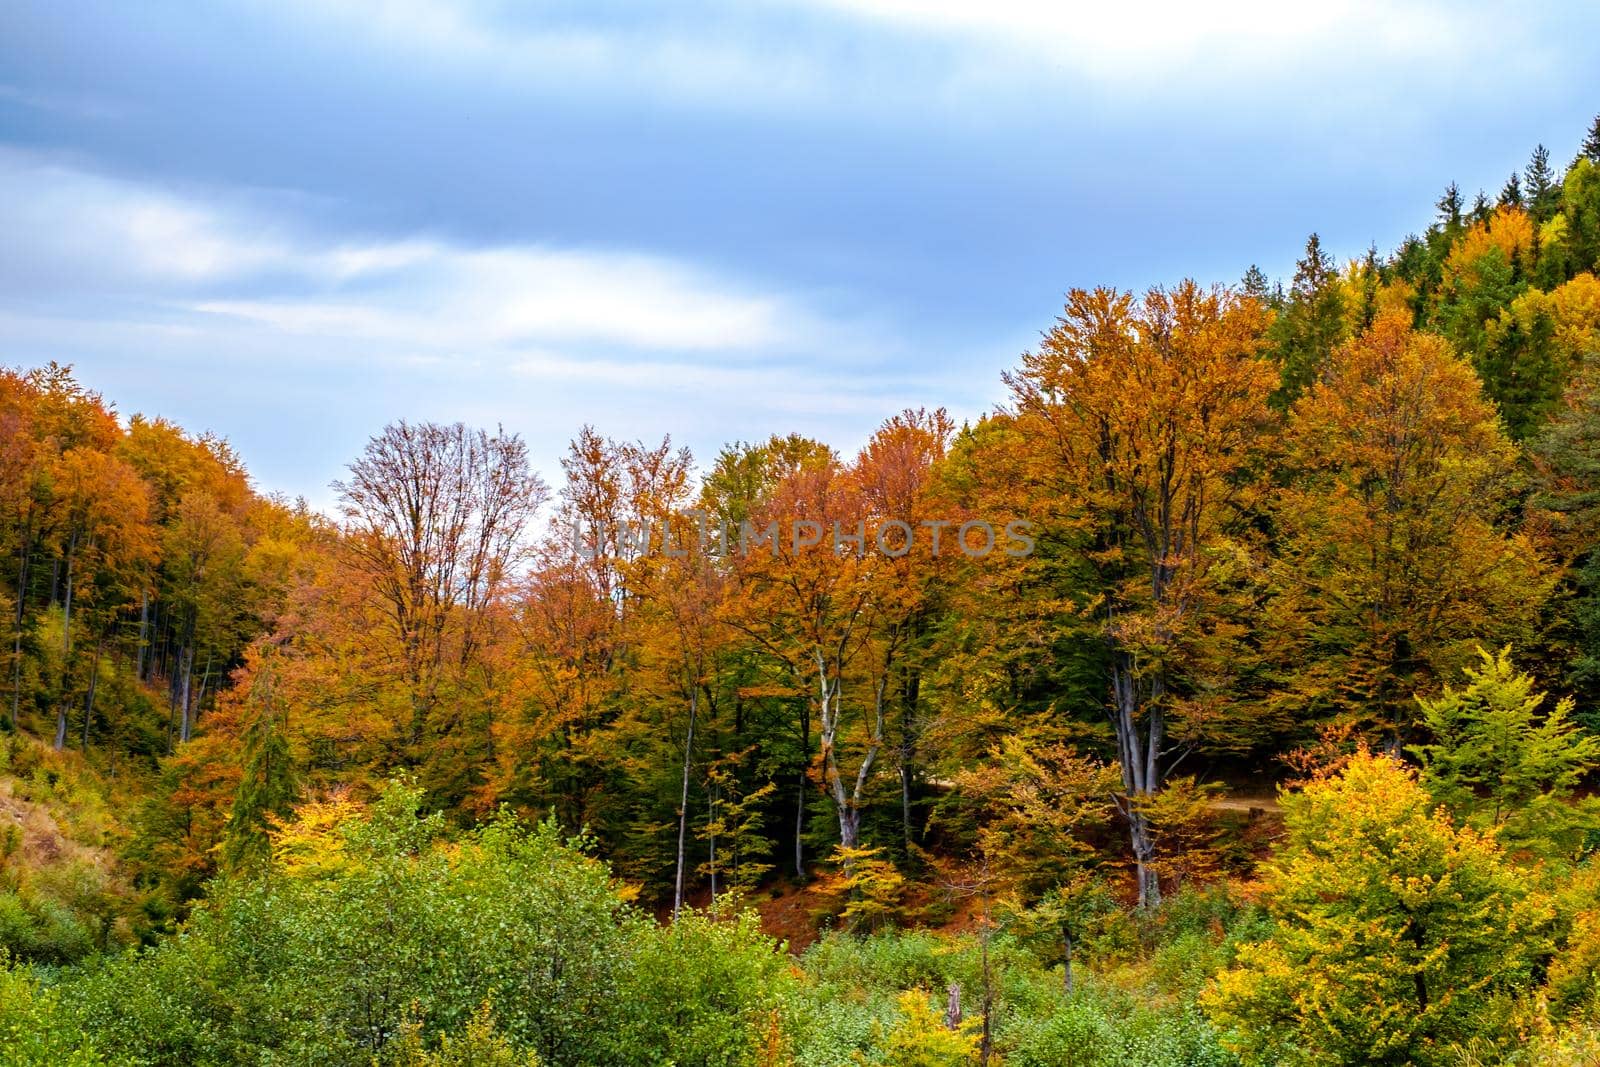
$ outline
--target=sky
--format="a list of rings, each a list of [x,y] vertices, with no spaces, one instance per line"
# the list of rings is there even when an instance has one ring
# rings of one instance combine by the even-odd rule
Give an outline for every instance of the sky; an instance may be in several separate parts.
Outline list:
[[[204,4],[0,0],[0,364],[69,363],[123,412],[159,415],[230,439],[262,488],[332,505],[328,483],[392,419],[456,421],[519,432],[552,482],[566,443],[585,423],[614,438],[678,441],[706,462],[724,443],[800,431],[852,453],[883,419],[907,407],[942,406],[968,420],[1006,399],[1000,375],[1049,326],[1069,288],[1236,281],[1252,262],[1285,281],[1309,231],[1343,259],[1425,228],[1444,184],[1494,193],[1540,141],[1564,165],[1600,106],[1600,5],[1385,2],[1068,4],[999,0],[740,0],[728,3],[591,0],[217,0]]]

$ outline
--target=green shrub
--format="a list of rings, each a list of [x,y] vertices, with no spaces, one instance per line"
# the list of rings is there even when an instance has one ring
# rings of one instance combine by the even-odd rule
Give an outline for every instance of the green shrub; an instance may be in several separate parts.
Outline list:
[[[639,1064],[695,1064],[704,1067],[734,1067],[755,1063],[765,1027],[779,1007],[790,981],[789,963],[778,944],[761,933],[757,916],[748,912],[731,921],[717,921],[699,913],[685,912],[672,927],[646,926],[635,937],[623,997],[629,1007],[617,1051],[627,1062]]]
[[[107,1047],[142,1060],[211,1064],[281,1061],[309,1064],[363,1063],[392,1056],[407,1025],[419,1028],[423,1039],[464,1031],[485,999],[494,1000],[499,1032],[519,1050],[534,1050],[550,1065],[616,1062],[614,1046],[628,1016],[621,994],[629,944],[640,921],[619,899],[603,866],[560,842],[553,824],[527,830],[500,818],[452,847],[435,844],[440,822],[416,817],[417,792],[392,787],[369,817],[351,821],[343,830],[343,869],[219,881],[179,935],[147,951],[108,961],[73,984],[72,997]]]
[[[89,1037],[62,1007],[56,991],[42,987],[27,970],[11,966],[0,952],[0,1061],[8,1067],[90,1067],[111,1063],[98,1053]]]

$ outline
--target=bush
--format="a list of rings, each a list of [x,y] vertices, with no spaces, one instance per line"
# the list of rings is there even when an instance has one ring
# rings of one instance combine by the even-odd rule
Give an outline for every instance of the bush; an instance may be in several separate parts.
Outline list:
[[[1238,1062],[1220,1047],[1215,1030],[1190,1007],[1140,1003],[1120,992],[1098,987],[1081,989],[1046,1018],[1024,1021],[1005,1060],[1009,1067],[1178,1067],[1224,1067]]]
[[[527,831],[501,818],[452,847],[437,843],[440,821],[416,817],[417,792],[397,786],[386,793],[370,817],[350,821],[341,831],[342,868],[218,882],[180,935],[146,952],[113,959],[73,984],[71,997],[108,1048],[142,1060],[215,1064],[281,1059],[304,1064],[362,1063],[395,1057],[402,1034],[416,1029],[424,1041],[466,1030],[483,1001],[494,998],[499,1032],[518,1050],[534,1050],[550,1065],[618,1062],[614,1047],[630,1012],[621,995],[629,945],[641,921],[619,899],[603,866],[561,843],[552,824]]]
[[[93,1067],[109,1062],[98,1053],[89,1037],[62,1008],[55,991],[42,987],[26,969],[13,968],[0,953],[0,1061],[8,1067]]]
[[[651,925],[640,929],[634,944],[623,998],[629,1007],[618,1051],[629,1064],[695,1064],[704,1067],[735,1067],[756,1062],[764,1031],[793,978],[781,945],[761,933],[756,915],[746,912],[733,921],[717,921],[699,913],[685,912],[670,928]]]

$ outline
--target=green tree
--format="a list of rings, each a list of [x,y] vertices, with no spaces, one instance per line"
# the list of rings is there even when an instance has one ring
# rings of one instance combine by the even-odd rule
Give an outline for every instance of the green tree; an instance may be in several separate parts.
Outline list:
[[[1323,250],[1319,236],[1313,232],[1308,238],[1303,257],[1298,261],[1287,304],[1269,330],[1268,342],[1280,368],[1281,383],[1270,400],[1274,407],[1285,409],[1325,372],[1334,350],[1346,335],[1344,296],[1338,273],[1330,255]]]
[[[1498,206],[1505,207],[1523,207],[1523,195],[1519,173],[1513,172],[1508,178],[1499,195]]]
[[[271,861],[270,830],[273,819],[289,818],[296,795],[296,773],[282,719],[282,708],[274,694],[271,662],[261,664],[255,675],[253,701],[256,710],[241,736],[243,769],[224,839],[224,861],[231,870],[259,869]]]
[[[62,995],[108,1054],[141,1063],[365,1063],[395,1055],[415,1025],[426,1043],[465,1030],[486,998],[494,998],[497,1028],[507,1041],[555,1066],[639,1063],[617,1047],[630,1007],[621,994],[632,958],[630,946],[643,917],[628,908],[604,866],[561,841],[553,821],[530,829],[503,815],[454,842],[445,841],[441,816],[420,816],[421,790],[393,782],[366,812],[327,828],[288,826],[286,833],[323,840],[338,853],[330,859],[284,867],[272,877],[223,877],[195,910],[181,937],[166,940],[147,953],[117,957],[76,980]]]
[[[1541,144],[1535,147],[1525,171],[1525,201],[1529,213],[1537,223],[1543,223],[1552,217],[1559,208],[1561,190],[1549,161],[1549,151]]]
[[[1493,207],[1485,192],[1481,188],[1475,197],[1471,211],[1471,217],[1474,222],[1481,222],[1489,218],[1493,211]]]
[[[1593,164],[1600,165],[1600,115],[1597,115],[1592,122],[1589,130],[1581,146],[1578,158],[1587,160]]]
[[[633,941],[621,998],[628,1007],[618,1040],[619,1061],[630,1064],[693,1064],[708,1067],[743,1067],[754,1064],[762,1037],[790,989],[789,960],[781,944],[763,934],[755,912],[744,912],[721,922],[703,913],[684,911],[672,925],[640,927]]]
[[[1241,295],[1254,299],[1266,306],[1270,301],[1269,283],[1265,275],[1257,265],[1252,264],[1245,273],[1240,284]]]
[[[1455,182],[1451,182],[1435,205],[1439,223],[1447,237],[1453,237],[1462,227],[1462,198],[1459,188]]]
[[[1516,1044],[1507,1019],[1513,1002],[1537,987],[1541,959],[1551,951],[1552,907],[1528,887],[1491,838],[1471,828],[1456,829],[1407,769],[1396,761],[1362,751],[1337,775],[1284,798],[1287,837],[1279,855],[1266,866],[1264,896],[1275,929],[1268,939],[1241,946],[1235,967],[1219,975],[1201,1000],[1215,1022],[1227,1032],[1225,1041],[1250,1064],[1432,1065],[1460,1062],[1452,1046],[1475,1040],[1508,1053]]]
[[[1433,797],[1465,821],[1497,836],[1504,845],[1573,856],[1584,844],[1587,833],[1600,827],[1600,808],[1591,797],[1575,803],[1572,795],[1582,780],[1600,766],[1600,737],[1585,734],[1572,720],[1573,700],[1565,697],[1541,715],[1546,694],[1534,691],[1534,679],[1514,668],[1508,648],[1494,655],[1480,649],[1481,665],[1464,670],[1469,683],[1461,689],[1449,688],[1433,699],[1419,699],[1423,724],[1435,740],[1410,748],[1422,764],[1422,782]]]
[[[4,953],[0,953],[0,1061],[8,1067],[97,1067],[108,1062],[96,1049],[91,1039],[63,1009],[59,993],[39,983],[28,970],[11,966]]]
[[[1578,161],[1566,176],[1562,191],[1562,209],[1569,271],[1600,270],[1600,164],[1585,158]]]

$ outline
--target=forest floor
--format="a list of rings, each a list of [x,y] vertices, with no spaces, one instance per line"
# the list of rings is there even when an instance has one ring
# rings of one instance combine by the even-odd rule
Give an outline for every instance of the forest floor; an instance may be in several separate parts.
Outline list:
[[[59,823],[50,804],[38,802],[18,795],[18,781],[12,777],[0,775],[0,863],[11,861],[19,862],[27,869],[37,870],[77,860],[107,869],[115,862],[108,850],[89,846],[73,838]]]
[[[825,876],[800,885],[785,877],[766,885],[750,897],[767,935],[786,941],[790,952],[798,955],[822,936],[819,918],[828,914],[830,906],[837,906],[836,890],[829,887]],[[980,903],[972,894],[943,893],[928,884],[911,883],[903,906],[910,926],[956,934],[974,928]],[[1247,850],[1262,857],[1270,850],[1270,843],[1281,831],[1282,806],[1275,792],[1264,792],[1260,786],[1218,797],[1208,803],[1210,810],[1247,816],[1241,823],[1236,823]],[[710,897],[703,891],[690,900],[695,907],[706,907]],[[1130,872],[1124,889],[1131,897],[1133,884]]]
[[[1277,814],[1283,810],[1276,795],[1230,795],[1214,799],[1207,804],[1210,809],[1219,811],[1256,812]]]

